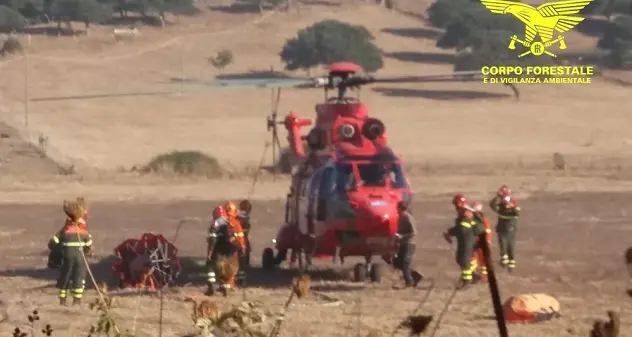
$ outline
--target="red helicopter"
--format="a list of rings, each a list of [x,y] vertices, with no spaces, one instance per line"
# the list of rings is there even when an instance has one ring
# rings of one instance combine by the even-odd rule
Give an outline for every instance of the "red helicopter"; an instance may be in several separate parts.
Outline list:
[[[368,76],[355,75],[363,71],[360,66],[346,61],[329,65],[329,75],[325,78],[315,79],[314,84],[325,88],[326,103],[316,105],[316,124],[305,137],[300,134],[301,128],[312,125],[312,120],[300,118],[292,112],[282,122],[288,133],[288,141],[293,155],[300,161],[293,173],[291,186],[286,201],[285,221],[273,242],[278,254],[270,246],[264,249],[262,259],[263,268],[270,270],[287,259],[288,251],[292,252],[290,264],[298,260],[299,268],[303,269],[310,265],[313,257],[329,257],[344,264],[345,257],[356,256],[365,258],[365,263],[357,263],[354,268],[354,282],[364,282],[368,276],[372,282],[381,282],[382,265],[372,263],[373,256],[379,255],[390,264],[397,250],[396,234],[398,218],[397,205],[400,201],[411,202],[412,194],[401,161],[387,144],[387,137],[384,124],[378,119],[369,117],[367,107],[357,99],[345,96],[347,89],[377,82],[388,83],[458,81],[476,80],[477,72],[464,72],[432,76],[414,76],[378,79]],[[269,118],[268,127],[273,129],[273,140],[276,133],[276,122]],[[327,98],[328,89],[337,89],[337,96]],[[517,97],[516,88],[512,87]]]
[[[401,161],[388,146],[385,125],[377,118],[369,117],[367,106],[356,98],[346,96],[347,91],[372,83],[391,83],[480,81],[480,71],[471,71],[434,75],[376,78],[364,74],[361,67],[351,62],[338,62],[328,66],[328,76],[305,79],[283,78],[220,80],[193,85],[183,83],[178,91],[174,89],[31,99],[37,101],[147,95],[158,95],[236,87],[275,88],[287,87],[302,88],[324,88],[326,101],[315,106],[317,116],[314,127],[303,137],[301,129],[312,124],[312,120],[300,118],[293,111],[281,122],[276,122],[276,107],[273,111],[273,118],[267,120],[267,127],[273,131],[273,142],[278,143],[276,126],[280,124],[285,126],[291,151],[298,163],[292,173],[292,182],[285,204],[285,220],[273,242],[277,254],[271,246],[264,249],[262,259],[263,268],[269,270],[282,263],[291,250],[291,264],[298,259],[299,268],[303,270],[311,264],[312,258],[329,257],[342,263],[349,256],[363,257],[365,261],[354,266],[354,280],[362,283],[368,276],[372,282],[380,282],[382,273],[382,265],[372,263],[372,258],[377,255],[389,263],[397,252],[396,234],[398,218],[397,205],[400,201],[411,202],[412,193]],[[517,99],[519,93],[514,86],[509,85]],[[336,89],[336,96],[328,97],[329,90]]]

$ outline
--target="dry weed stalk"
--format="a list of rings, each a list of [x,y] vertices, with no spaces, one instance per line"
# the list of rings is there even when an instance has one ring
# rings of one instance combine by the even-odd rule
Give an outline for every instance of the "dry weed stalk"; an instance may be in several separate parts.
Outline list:
[[[250,302],[244,301],[239,305],[224,313],[220,312],[216,304],[208,300],[204,300],[198,304],[195,300],[191,299],[186,300],[194,303],[192,318],[196,327],[200,330],[197,335],[202,337],[233,336],[266,337],[265,333],[261,331],[261,324],[266,320],[266,315],[262,309],[260,303]]]
[[[189,302],[193,304],[192,310],[192,314],[191,316],[193,321],[195,322],[199,319],[215,319],[219,317],[221,313],[216,303],[211,301],[207,299],[203,299],[199,304],[194,298],[189,297],[184,300],[184,302]]]
[[[309,291],[311,285],[310,277],[306,274],[301,274],[293,280],[292,285],[292,289],[297,298],[300,299],[306,295]]]
[[[268,335],[268,337],[275,337],[279,335],[281,328],[285,318],[285,314],[290,305],[295,297],[300,299],[306,295],[309,291],[311,284],[310,277],[306,274],[302,273],[297,277],[293,280],[290,294],[276,321],[274,326]]]
[[[107,286],[103,282],[101,292],[102,296],[96,298],[93,302],[89,304],[89,309],[97,311],[99,315],[96,323],[91,326],[88,337],[103,335],[110,336],[113,332],[115,337],[135,337],[134,333],[128,331],[120,332],[114,317],[110,311],[112,304],[113,298],[107,295]]]
[[[12,337],[25,337],[29,336],[34,337],[38,332],[45,336],[50,336],[53,334],[53,330],[50,324],[46,324],[44,328],[40,329],[36,328],[36,322],[41,320],[41,319],[37,310],[33,310],[30,314],[27,315],[27,319],[29,323],[28,326],[28,330],[30,330],[28,333],[16,326],[13,332]]]
[[[590,337],[618,337],[620,330],[620,319],[618,314],[612,311],[608,311],[607,314],[610,320],[606,322],[602,320],[596,320],[593,325],[593,329],[591,330]]]
[[[81,207],[78,202],[75,201],[65,200],[63,202],[63,210],[66,215],[70,218],[71,221],[75,222],[79,220],[83,214],[83,211]]]
[[[229,258],[222,256],[219,257],[217,261],[217,271],[218,277],[223,283],[228,283],[232,280],[234,280],[237,274],[239,267],[239,260],[236,254]]]

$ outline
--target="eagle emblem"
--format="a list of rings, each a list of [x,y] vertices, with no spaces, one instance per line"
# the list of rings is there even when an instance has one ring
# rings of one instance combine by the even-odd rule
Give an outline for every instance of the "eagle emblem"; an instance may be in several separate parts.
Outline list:
[[[527,4],[518,2],[499,0],[480,0],[482,4],[494,14],[511,14],[525,24],[525,33],[524,40],[519,39],[517,35],[513,35],[509,44],[508,49],[514,50],[516,42],[522,45],[529,50],[519,55],[520,58],[530,54],[537,56],[546,54],[552,57],[556,57],[556,55],[545,49],[559,42],[560,50],[566,49],[566,45],[562,34],[572,29],[585,19],[582,17],[570,15],[578,13],[594,0],[572,0],[544,3],[536,8]],[[540,41],[533,41],[538,34],[540,37]],[[554,39],[554,32],[559,32],[558,36]]]

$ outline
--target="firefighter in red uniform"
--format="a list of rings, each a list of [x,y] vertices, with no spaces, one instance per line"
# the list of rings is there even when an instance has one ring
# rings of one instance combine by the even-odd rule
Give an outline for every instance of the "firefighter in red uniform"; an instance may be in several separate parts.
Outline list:
[[[476,234],[477,221],[475,219],[473,211],[467,204],[467,200],[461,193],[454,196],[452,203],[457,213],[454,226],[453,226],[443,233],[444,237],[448,243],[452,243],[452,237],[456,237],[457,241],[456,261],[461,269],[461,284],[458,289],[463,289],[470,285],[474,280],[474,276],[475,266],[472,265],[471,260],[475,242],[474,241]]]
[[[483,212],[483,205],[478,202],[474,202],[472,206],[476,220],[482,222],[483,228],[485,232],[485,238],[489,246],[491,246],[492,239],[492,235],[491,222],[488,217],[485,216]],[[472,257],[472,264],[476,266],[480,271],[480,275],[482,280],[486,280],[488,274],[483,251],[482,247],[478,241],[478,235],[475,239],[476,244],[476,248],[474,253]]]

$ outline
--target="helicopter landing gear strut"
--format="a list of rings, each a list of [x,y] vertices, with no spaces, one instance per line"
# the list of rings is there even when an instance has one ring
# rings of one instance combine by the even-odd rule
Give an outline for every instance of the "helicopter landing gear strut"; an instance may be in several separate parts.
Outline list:
[[[368,279],[373,283],[380,283],[382,279],[383,273],[383,265],[381,264],[371,262],[371,257],[366,257],[366,264],[359,263],[354,266],[353,273],[353,281],[359,283],[364,282]]]

